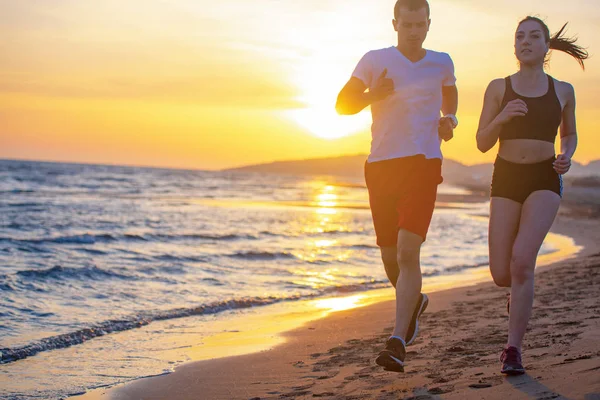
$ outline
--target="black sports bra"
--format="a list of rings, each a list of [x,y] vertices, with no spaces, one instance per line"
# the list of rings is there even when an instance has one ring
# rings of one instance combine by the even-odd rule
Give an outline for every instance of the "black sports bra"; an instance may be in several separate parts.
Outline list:
[[[531,139],[544,141],[554,143],[562,120],[562,107],[555,90],[554,79],[548,75],[549,86],[546,94],[540,97],[527,97],[517,94],[513,89],[510,76],[505,78],[506,86],[505,94],[502,102],[501,109],[503,110],[508,102],[517,99],[522,99],[527,105],[528,111],[525,116],[514,118],[502,127],[499,137],[499,141],[517,139]]]

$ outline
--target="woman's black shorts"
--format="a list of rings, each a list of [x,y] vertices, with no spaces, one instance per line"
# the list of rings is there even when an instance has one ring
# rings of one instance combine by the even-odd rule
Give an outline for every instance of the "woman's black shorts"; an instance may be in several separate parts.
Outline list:
[[[536,191],[547,190],[557,193],[561,198],[563,189],[562,178],[553,168],[554,157],[538,163],[528,164],[523,164],[510,162],[498,156],[494,164],[494,170],[491,189],[491,197],[498,197],[507,198],[523,204],[530,194]]]

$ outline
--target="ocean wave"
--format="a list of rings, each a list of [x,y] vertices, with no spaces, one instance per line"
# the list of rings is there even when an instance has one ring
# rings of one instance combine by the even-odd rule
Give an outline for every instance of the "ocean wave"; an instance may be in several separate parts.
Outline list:
[[[36,191],[32,189],[12,189],[10,190],[0,190],[0,194],[18,194],[33,193]]]
[[[184,240],[207,240],[224,241],[247,240],[257,239],[256,236],[249,235],[227,234],[157,234],[150,233],[146,234],[126,234],[116,237],[117,240],[123,239],[130,241],[142,241],[146,242],[153,241],[167,241],[165,242]]]
[[[112,278],[128,280],[136,279],[135,277],[117,273],[112,271],[102,269],[96,266],[78,268],[70,267],[65,267],[58,265],[47,269],[25,270],[16,272],[16,275],[22,278],[27,278],[33,280],[60,279],[65,279],[98,280],[102,280],[108,278]]]
[[[200,240],[223,241],[248,240],[254,240],[259,239],[255,236],[251,235],[226,234],[222,235],[216,234],[183,234],[179,235],[159,234],[110,234],[106,233],[94,234],[86,234],[59,236],[43,238],[21,239],[6,237],[0,237],[0,241],[16,243],[35,244],[71,244],[92,245],[98,243],[121,242],[148,242],[157,241],[166,242],[184,240]],[[17,229],[23,226],[11,224],[8,228]]]
[[[446,273],[455,273],[463,271],[463,270],[472,269],[483,267],[489,265],[489,263],[488,262],[484,262],[482,263],[466,265],[460,265],[444,268],[443,272]]]
[[[187,274],[188,272],[184,267],[177,265],[169,265],[147,268],[136,271],[131,271],[131,274],[104,269],[97,266],[75,267],[66,267],[58,265],[51,268],[21,270],[9,275],[0,275],[0,290],[12,291],[18,289],[28,291],[41,291],[48,292],[53,286],[45,284],[48,281],[69,281],[73,280],[88,283],[91,281],[99,282],[111,280],[132,281],[143,281],[160,282],[172,284],[181,283],[175,280],[174,276]]]
[[[287,236],[285,235],[276,233],[269,231],[264,231],[265,230],[258,232],[262,235],[271,236],[277,237],[278,236]]]
[[[31,207],[44,206],[43,204],[32,202],[27,202],[25,203],[9,203],[5,204],[6,206],[11,207],[17,208],[24,207]]]
[[[169,254],[163,254],[158,256],[154,256],[153,258],[160,261],[175,262],[206,262],[207,258],[203,257],[181,256],[177,256]]]
[[[0,291],[14,291],[15,289],[9,282],[3,281],[5,282],[0,282]],[[0,277],[0,279],[6,280],[6,277]]]
[[[124,183],[128,183],[132,182],[132,178],[130,177],[126,177],[122,178],[113,176],[94,176],[92,179],[99,182],[109,182]]]
[[[25,244],[24,246],[18,246],[16,249],[23,252],[30,253],[50,253],[51,251],[41,247],[30,245]]]
[[[146,238],[142,235],[130,234],[125,234],[122,236],[125,240],[130,241],[142,241],[146,242],[150,240]]]
[[[74,249],[76,250],[87,254],[100,256],[110,254],[106,252],[101,250],[91,249],[84,248],[80,248],[78,249]]]
[[[373,280],[361,283],[331,287],[323,289],[316,293],[303,295],[297,294],[284,297],[269,296],[261,298],[257,297],[221,301],[195,307],[174,309],[149,313],[141,313],[126,319],[105,321],[71,332],[45,338],[27,345],[10,348],[0,348],[0,364],[15,362],[35,355],[41,352],[65,348],[81,344],[88,340],[105,335],[143,327],[155,321],[169,320],[193,316],[217,314],[226,311],[248,309],[248,308],[265,306],[286,301],[292,301],[307,300],[334,294],[343,294],[380,288],[388,285],[387,281],[378,281]]]
[[[83,235],[60,236],[47,238],[33,239],[17,239],[5,237],[0,237],[0,241],[5,241],[17,243],[34,244],[43,244],[47,243],[62,244],[94,244],[98,242],[109,242],[118,240],[115,236],[108,234],[81,234]]]
[[[0,226],[1,227],[9,229],[12,229],[19,230],[24,228],[24,225],[15,222],[11,222],[10,224],[2,226]]]
[[[308,298],[325,296],[333,294],[343,294],[383,288],[389,286],[389,280],[376,280],[372,279],[370,280],[366,280],[360,283],[335,286],[332,286],[321,289],[317,295],[307,295]],[[305,284],[298,282],[286,281],[288,282],[281,282],[288,290],[309,290],[313,289],[313,286],[309,284]]]
[[[252,235],[226,234],[210,234],[207,233],[203,234],[182,234],[178,235],[160,234],[154,235],[156,234],[148,235],[157,239],[178,240],[212,240],[223,241],[246,240],[250,240],[257,239],[257,237]]]
[[[202,282],[205,282],[213,286],[223,286],[226,284],[215,278],[204,278],[203,277]]]
[[[358,232],[353,232],[349,230],[345,229],[327,229],[329,230],[325,230],[311,233],[311,235],[330,235],[343,234],[356,233]]]
[[[334,294],[344,294],[369,290],[377,289],[381,288],[388,287],[389,283],[388,279],[384,280],[376,280],[375,279],[361,283],[329,287],[324,289],[320,292],[319,296],[329,295]]]
[[[443,275],[447,275],[456,274],[461,272],[465,270],[473,269],[483,267],[488,265],[488,263],[477,263],[475,264],[469,264],[452,266],[439,269],[426,270],[422,272],[422,277],[433,277]]]
[[[257,251],[247,251],[245,252],[238,252],[228,255],[228,257],[241,259],[248,260],[273,260],[282,258],[287,259],[291,259],[296,257],[292,254],[287,252],[279,252]]]
[[[46,241],[48,242],[62,244],[94,244],[97,242],[105,242],[116,241],[117,239],[116,237],[110,234],[98,234],[94,235],[90,234],[82,234],[84,235],[79,235],[59,237],[54,238]]]
[[[274,298],[248,299],[224,301],[187,309],[177,309],[151,314],[134,316],[126,320],[109,320],[72,332],[45,338],[39,341],[20,347],[0,349],[0,363],[14,362],[32,356],[41,352],[69,347],[80,344],[91,339],[113,333],[139,328],[155,321],[173,319],[192,316],[214,314],[228,310],[241,309],[271,304],[282,300]]]
[[[375,245],[361,244],[356,244],[358,245],[353,245],[349,246],[349,248],[357,250],[366,250],[375,249],[379,249],[379,247]]]

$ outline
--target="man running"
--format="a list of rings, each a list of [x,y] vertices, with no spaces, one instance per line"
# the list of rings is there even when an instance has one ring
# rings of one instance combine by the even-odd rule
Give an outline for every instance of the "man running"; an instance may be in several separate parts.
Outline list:
[[[373,119],[371,151],[365,166],[365,176],[375,230],[387,276],[396,290],[396,319],[394,331],[375,361],[387,370],[403,372],[407,346],[415,340],[418,330],[418,319],[428,305],[428,297],[421,293],[422,281],[420,266],[420,248],[426,237],[434,209],[438,185],[442,182],[441,169],[442,161],[441,140],[449,141],[453,136],[453,130],[458,124],[456,117],[458,98],[453,62],[448,54],[424,49],[423,44],[431,24],[429,3],[425,0],[399,0],[395,3],[393,26],[397,34],[397,45],[368,52],[362,57],[350,79],[338,95],[336,109],[340,114],[349,115],[358,113],[370,105]]]

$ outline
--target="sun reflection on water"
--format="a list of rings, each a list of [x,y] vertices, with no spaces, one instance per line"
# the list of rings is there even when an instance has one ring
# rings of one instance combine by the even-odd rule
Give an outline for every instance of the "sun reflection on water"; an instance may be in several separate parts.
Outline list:
[[[368,296],[360,294],[353,296],[341,298],[336,298],[322,299],[315,301],[315,306],[318,308],[333,312],[347,310],[355,308],[362,305],[361,302],[365,300]]]
[[[346,212],[336,209],[340,203],[340,197],[339,188],[321,181],[312,181],[310,186],[313,191],[312,202],[316,207],[309,217],[304,220],[301,229],[304,233],[313,234],[307,237],[304,248],[294,253],[295,258],[304,261],[301,267],[296,269],[294,273],[298,278],[294,283],[299,285],[306,286],[316,289],[338,285],[344,285],[348,275],[338,268],[331,268],[331,264],[327,266],[323,261],[332,262],[344,262],[351,258],[354,252],[337,239],[333,238],[314,237],[323,235],[334,235],[338,233],[350,231],[350,221]]]

